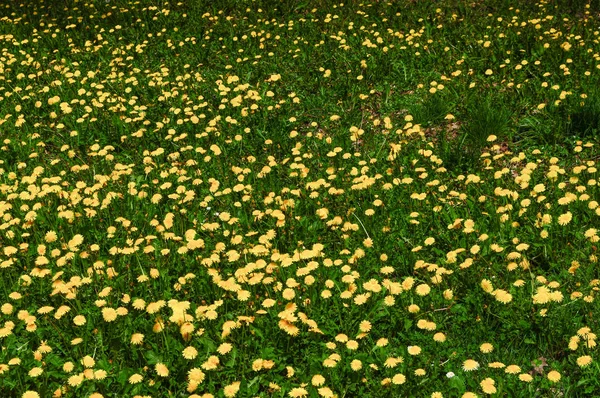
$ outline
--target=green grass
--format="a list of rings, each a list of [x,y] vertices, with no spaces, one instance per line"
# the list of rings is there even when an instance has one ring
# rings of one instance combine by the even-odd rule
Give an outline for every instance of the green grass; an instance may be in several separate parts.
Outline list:
[[[597,348],[598,230],[600,212],[597,163],[600,159],[600,41],[598,2],[556,1],[333,2],[264,0],[40,2],[29,1],[0,5],[0,397],[6,397],[453,397],[571,397],[600,395]]]

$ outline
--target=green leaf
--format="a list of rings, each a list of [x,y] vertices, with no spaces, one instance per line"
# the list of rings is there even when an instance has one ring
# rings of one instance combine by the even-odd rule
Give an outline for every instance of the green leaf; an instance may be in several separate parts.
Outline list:
[[[154,365],[158,363],[162,362],[162,358],[155,353],[154,351],[150,350],[145,353],[145,357],[149,365]]]

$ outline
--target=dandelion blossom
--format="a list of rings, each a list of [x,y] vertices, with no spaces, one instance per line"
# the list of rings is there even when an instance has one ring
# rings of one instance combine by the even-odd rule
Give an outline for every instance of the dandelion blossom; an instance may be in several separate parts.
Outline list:
[[[192,360],[196,358],[198,354],[198,351],[192,346],[188,346],[183,350],[182,354],[185,359]]]
[[[561,379],[561,375],[558,371],[554,370],[551,370],[547,375],[548,380],[549,380],[554,383],[559,381]]]
[[[140,383],[143,379],[143,376],[137,373],[130,376],[128,380],[129,384],[136,384]]]
[[[470,359],[468,359],[463,362],[463,370],[467,372],[473,371],[479,369],[479,364],[477,361]]]
[[[558,219],[558,224],[562,226],[569,224],[572,219],[572,213],[570,212],[566,212],[568,213],[561,214]]]
[[[482,381],[481,381],[480,385],[482,389],[485,394],[493,394],[497,392],[497,390],[495,386],[495,381],[491,378],[487,378]]]
[[[116,320],[118,314],[117,313],[115,309],[107,307],[106,307],[102,309],[102,313],[103,319],[107,322],[112,322],[115,320]]]
[[[530,382],[534,379],[533,378],[530,374],[524,373],[519,375],[519,380],[523,381],[524,382]]]
[[[322,375],[318,374],[316,375],[314,375],[311,380],[311,384],[314,386],[320,386],[324,384],[325,383],[325,379]]]
[[[399,373],[392,377],[392,383],[398,385],[403,384],[406,382],[406,378],[403,374]]]
[[[224,387],[224,395],[229,398],[234,397],[238,392],[239,391],[241,382],[237,381]]]
[[[43,373],[43,369],[39,367],[33,367],[28,373],[29,376],[34,378],[39,376]]]
[[[136,333],[132,335],[131,339],[131,343],[135,345],[141,345],[144,339],[144,335],[140,333]]]
[[[421,284],[417,286],[415,290],[418,295],[421,296],[425,296],[429,294],[431,290],[431,288],[426,284]]]
[[[585,367],[589,365],[592,361],[592,357],[588,355],[585,355],[578,358],[577,359],[577,365],[581,367]]]
[[[168,377],[169,373],[169,370],[165,364],[162,363],[158,363],[155,365],[155,369],[159,377]]]
[[[308,396],[308,392],[306,389],[299,387],[295,388],[294,388],[289,392],[289,396],[293,398],[305,397]]]

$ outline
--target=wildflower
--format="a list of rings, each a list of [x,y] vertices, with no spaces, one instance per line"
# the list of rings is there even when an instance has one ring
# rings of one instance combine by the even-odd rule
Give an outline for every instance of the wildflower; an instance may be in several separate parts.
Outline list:
[[[494,348],[492,344],[488,343],[483,343],[482,345],[481,343],[480,350],[481,352],[486,354],[492,352]]]
[[[144,339],[144,335],[140,333],[136,333],[132,335],[131,339],[131,343],[135,345],[141,345]]]
[[[224,387],[224,395],[228,398],[234,397],[238,392],[239,391],[241,382],[237,381],[236,381]]]
[[[588,355],[583,355],[585,356],[578,357],[576,363],[577,361],[577,365],[581,367],[585,367],[589,365],[592,361],[592,357]]]
[[[325,383],[325,379],[322,375],[318,374],[316,375],[314,375],[311,380],[311,384],[314,386],[320,386],[324,384]]]
[[[205,374],[204,373],[201,369],[197,368],[192,368],[192,369],[188,371],[188,377],[189,381],[193,382],[198,384],[203,382],[205,378]]]
[[[569,224],[572,219],[572,213],[570,212],[566,212],[568,213],[561,214],[558,219],[558,221],[559,225],[564,226],[568,224]]]
[[[421,284],[417,286],[415,290],[418,295],[421,296],[425,296],[429,294],[431,290],[431,288],[426,284]]]
[[[524,382],[530,382],[534,379],[533,378],[530,374],[524,373],[519,375],[519,380],[523,381]]]
[[[289,392],[289,396],[293,398],[305,397],[308,395],[308,391],[306,389],[299,387],[295,388],[294,388]]]
[[[446,340],[446,335],[440,331],[433,336],[433,340],[437,342],[445,342]]]
[[[217,348],[217,352],[221,354],[222,355],[224,355],[228,353],[232,350],[233,346],[229,343],[223,343]]]
[[[352,370],[355,371],[357,371],[361,369],[362,367],[362,362],[359,360],[356,359],[352,361],[350,365]]]
[[[392,383],[398,385],[403,384],[406,382],[406,378],[403,374],[399,373],[392,377]]]
[[[143,376],[137,373],[130,376],[128,380],[129,384],[135,384],[139,383],[143,380]]]
[[[487,378],[482,381],[481,381],[480,385],[482,389],[485,394],[493,394],[497,392],[497,390],[495,386],[495,381],[491,378]]]
[[[185,359],[192,360],[196,358],[198,354],[198,351],[192,346],[188,346],[183,350],[182,354]]]
[[[547,375],[548,380],[549,380],[552,382],[557,382],[561,379],[561,375],[558,371],[554,370],[551,370]]]
[[[74,375],[68,378],[68,384],[73,387],[79,386],[82,382],[83,382],[84,378],[82,374],[77,374],[79,375]]]
[[[103,308],[102,309],[102,313],[103,319],[107,322],[113,322],[117,317],[117,313],[115,309],[107,307]]]
[[[43,369],[39,367],[33,367],[28,373],[29,376],[34,378],[39,376],[43,373]]]
[[[40,396],[36,391],[28,390],[20,397],[23,398],[40,398]]]
[[[463,370],[467,372],[468,372],[479,369],[479,364],[477,361],[470,359],[468,359],[463,362]]]
[[[169,370],[165,364],[162,363],[158,363],[155,365],[155,369],[159,377],[168,377],[169,373]]]

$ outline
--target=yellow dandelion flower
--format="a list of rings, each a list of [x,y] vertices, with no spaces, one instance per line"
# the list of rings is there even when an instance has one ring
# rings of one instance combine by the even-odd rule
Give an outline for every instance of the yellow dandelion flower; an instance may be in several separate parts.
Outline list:
[[[446,335],[440,331],[433,336],[433,340],[437,342],[445,342],[446,340]]]
[[[398,373],[392,377],[392,383],[398,385],[404,384],[406,382],[406,378],[404,374]]]
[[[577,365],[581,367],[585,367],[592,363],[593,360],[591,356],[587,355],[585,355],[577,358]]]
[[[232,350],[233,346],[229,343],[223,343],[217,348],[217,352],[222,355],[224,355],[228,353]]]
[[[112,322],[116,319],[118,315],[116,310],[112,308],[107,307],[103,307],[105,308],[102,308],[102,313],[103,319],[107,322]]]
[[[144,339],[144,335],[140,333],[136,333],[131,336],[131,343],[135,345],[141,345]]]
[[[22,394],[21,398],[40,398],[40,396],[36,391],[28,390]]]
[[[534,379],[533,378],[530,374],[524,373],[519,375],[519,380],[523,381],[524,382],[530,382]]]
[[[481,288],[487,293],[491,293],[494,289],[493,290],[493,285],[491,281],[487,279],[483,279],[480,284]]]
[[[362,363],[360,360],[356,359],[351,362],[350,366],[353,371],[357,371],[361,369],[362,367]]]
[[[43,369],[39,367],[33,367],[28,373],[29,376],[34,378],[39,376],[43,373]]]
[[[480,385],[482,389],[485,394],[493,394],[497,392],[497,390],[495,386],[495,381],[491,378],[486,378],[480,382]]]
[[[480,350],[481,352],[486,354],[492,352],[494,348],[492,344],[490,343],[484,343],[480,345]]]
[[[157,363],[155,366],[155,370],[160,377],[168,377],[169,373],[169,369],[168,368],[165,364],[161,363]]]
[[[320,386],[324,384],[326,380],[325,379],[322,375],[318,374],[316,375],[314,375],[311,380],[311,384],[314,386]]]
[[[140,383],[143,379],[143,376],[139,374],[136,373],[136,374],[131,375],[128,380],[129,384],[136,384]]]
[[[408,353],[411,355],[415,356],[420,354],[422,350],[421,349],[419,346],[409,346],[407,349]]]
[[[367,333],[371,330],[372,326],[371,322],[367,321],[368,320],[363,320],[359,325],[359,330],[362,332]]]
[[[79,375],[74,375],[68,378],[68,384],[73,387],[79,386],[83,381],[84,380],[84,376],[81,374],[77,374]]]
[[[425,296],[429,294],[431,290],[431,288],[426,284],[421,284],[417,286],[415,290],[418,295],[421,296]]]
[[[195,383],[193,384],[197,385],[203,382],[205,378],[205,374],[204,373],[201,369],[197,368],[193,368],[188,371],[188,379],[190,383]]]
[[[561,375],[558,371],[554,370],[551,370],[547,375],[548,380],[555,383],[559,381],[561,379]]]
[[[572,219],[572,213],[570,212],[566,212],[568,213],[561,214],[558,218],[558,224],[562,226],[569,224]]]
[[[212,370],[216,369],[219,365],[220,361],[218,357],[213,355],[208,358],[201,366],[204,370]]]
[[[479,369],[479,364],[477,361],[470,359],[468,359],[463,362],[463,366],[462,367],[464,371],[468,372],[473,371]]]
[[[305,389],[301,387],[296,387],[291,390],[288,395],[293,398],[305,397],[308,396],[308,391]]]
[[[518,374],[521,372],[521,368],[518,365],[512,364],[505,368],[505,373],[510,374]]]
[[[319,395],[325,398],[332,398],[336,396],[333,392],[329,387],[321,387],[323,388],[319,388],[318,391]]]
[[[237,381],[236,381],[224,387],[224,395],[228,398],[234,397],[239,391],[241,382]]]
[[[356,341],[354,340],[350,340],[346,343],[346,347],[351,350],[355,350],[358,349],[359,345],[360,344]]]
[[[192,360],[196,358],[198,354],[198,352],[193,346],[189,346],[185,348],[182,353],[183,357],[188,360]]]

